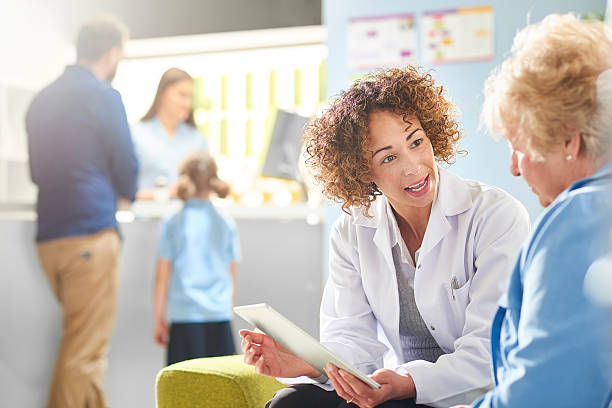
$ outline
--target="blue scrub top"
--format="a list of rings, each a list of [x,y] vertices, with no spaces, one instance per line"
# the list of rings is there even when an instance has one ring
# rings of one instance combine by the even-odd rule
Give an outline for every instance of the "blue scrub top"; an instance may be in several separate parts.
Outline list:
[[[173,185],[178,177],[178,167],[185,157],[190,153],[196,150],[209,149],[205,138],[195,127],[183,122],[178,125],[173,138],[170,137],[157,118],[145,121],[140,121],[132,126],[132,134],[140,165],[139,182],[139,189],[148,189],[158,187],[158,179],[166,180],[167,186]]]
[[[500,299],[499,308],[494,319],[491,338],[493,373],[496,387],[474,403],[474,407],[575,407],[606,408],[612,400],[612,389],[604,373],[599,351],[602,329],[606,324],[598,315],[594,306],[583,290],[585,276],[591,265],[609,251],[608,240],[612,225],[612,163],[608,163],[592,176],[578,181],[556,198],[535,223],[532,232],[525,242],[511,276],[506,294]]]
[[[158,257],[172,261],[172,268],[170,286],[168,294],[168,321],[173,322],[210,322],[231,320],[232,312],[233,285],[229,269],[230,263],[238,261],[240,257],[240,248],[235,225],[232,219],[221,214],[209,200],[192,199],[187,201],[181,210],[162,221],[158,250]]]

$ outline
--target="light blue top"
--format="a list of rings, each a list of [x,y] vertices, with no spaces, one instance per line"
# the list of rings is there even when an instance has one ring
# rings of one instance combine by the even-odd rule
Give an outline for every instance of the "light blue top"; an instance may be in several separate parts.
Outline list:
[[[187,201],[182,209],[162,221],[158,250],[158,257],[172,261],[171,279],[168,295],[168,321],[173,322],[210,322],[230,320],[232,313],[232,303],[233,287],[229,269],[230,263],[238,261],[240,257],[240,249],[235,225],[232,219],[221,214],[209,200],[192,199]]]
[[[606,372],[608,376],[608,383],[612,386],[612,246],[610,246],[608,254],[598,260],[590,267],[585,280],[585,291],[598,312],[598,317],[602,322],[607,323],[597,328],[601,333],[601,339],[600,356],[606,367]]]
[[[612,398],[612,389],[606,378],[598,349],[603,321],[597,318],[594,307],[583,290],[585,275],[591,264],[606,253],[612,221],[612,198],[610,194],[612,183],[612,163],[608,163],[591,177],[580,180],[558,196],[539,218],[522,248],[511,276],[506,294],[501,299],[492,327],[491,348],[495,387],[474,403],[474,407],[539,407],[572,408],[579,407],[600,408],[607,407]]]
[[[165,181],[168,186],[174,184],[178,177],[178,167],[185,157],[195,150],[208,149],[208,145],[204,136],[194,127],[184,122],[178,125],[173,138],[170,137],[157,118],[145,121],[140,121],[132,126],[132,135],[140,165],[139,182],[139,189],[148,189],[156,187],[158,178]]]

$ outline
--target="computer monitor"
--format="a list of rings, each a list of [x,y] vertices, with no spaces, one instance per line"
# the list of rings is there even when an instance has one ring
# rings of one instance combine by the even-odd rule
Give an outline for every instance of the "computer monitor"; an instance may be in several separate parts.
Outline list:
[[[294,180],[298,180],[298,163],[303,142],[303,133],[310,118],[286,111],[280,109],[277,114],[264,163],[261,173],[262,176],[274,177]]]

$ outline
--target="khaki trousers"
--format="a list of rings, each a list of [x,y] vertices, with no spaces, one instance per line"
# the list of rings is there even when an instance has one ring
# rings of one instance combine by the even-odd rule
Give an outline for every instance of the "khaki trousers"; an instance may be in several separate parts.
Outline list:
[[[48,408],[95,408],[107,406],[104,394],[104,384],[107,362],[108,346],[114,323],[118,285],[118,276],[120,260],[120,242],[117,231],[113,229],[106,229],[92,235],[54,239],[39,243],[37,248],[42,267],[63,310],[63,332],[55,366],[48,402]]]

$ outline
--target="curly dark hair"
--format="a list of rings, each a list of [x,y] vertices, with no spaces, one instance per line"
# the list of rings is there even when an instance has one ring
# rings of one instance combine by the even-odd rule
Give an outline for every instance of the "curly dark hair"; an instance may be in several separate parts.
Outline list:
[[[445,98],[445,89],[441,86],[436,85],[431,75],[417,67],[410,66],[403,68],[396,68],[376,71],[355,82],[349,89],[340,93],[332,103],[330,108],[319,117],[311,121],[305,130],[306,162],[316,182],[321,185],[324,195],[341,203],[343,211],[350,214],[349,206],[361,207],[366,215],[371,204],[380,193],[375,184],[371,182],[371,152],[368,147],[368,122],[369,114],[379,111],[389,111],[403,116],[403,120],[409,124],[409,117],[416,116],[419,120],[432,145],[435,158],[439,162],[453,163],[459,140],[462,136],[456,121],[454,105]]]

